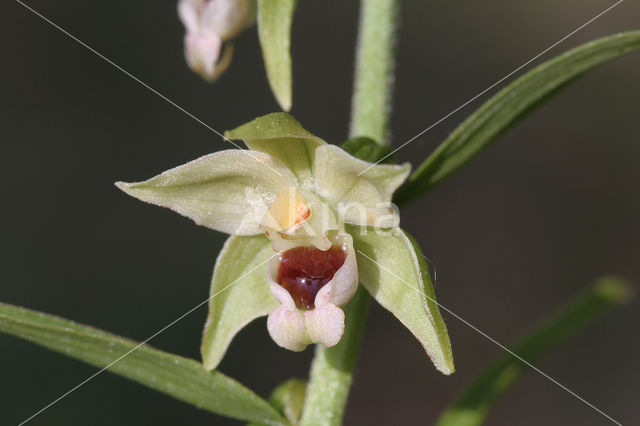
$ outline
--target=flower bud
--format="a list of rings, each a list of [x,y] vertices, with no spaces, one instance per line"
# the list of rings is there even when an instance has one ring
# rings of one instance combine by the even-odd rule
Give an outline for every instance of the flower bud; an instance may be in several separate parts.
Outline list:
[[[222,47],[223,43],[235,37],[246,28],[252,25],[255,20],[255,2],[251,0],[180,0],[178,4],[178,14],[186,29],[184,40],[185,56],[189,67],[208,81],[214,81],[227,69],[231,62],[233,53],[233,47],[230,43]]]

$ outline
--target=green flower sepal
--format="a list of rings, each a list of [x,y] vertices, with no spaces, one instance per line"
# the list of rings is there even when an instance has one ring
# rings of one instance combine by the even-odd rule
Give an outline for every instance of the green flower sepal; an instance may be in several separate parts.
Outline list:
[[[437,369],[446,374],[454,372],[450,340],[438,308],[427,268],[418,246],[399,226],[399,214],[391,202],[392,194],[409,175],[410,165],[375,165],[359,159],[311,134],[287,113],[275,113],[257,119],[225,134],[226,138],[243,140],[249,150],[227,150],[208,155],[160,174],[144,182],[116,184],[125,192],[143,201],[169,208],[211,229],[231,234],[216,261],[211,288],[211,296],[201,349],[205,368],[216,369],[236,333],[255,318],[268,315],[267,328],[274,341],[284,348],[299,351],[314,343],[332,346],[339,342],[347,325],[342,309],[352,298],[360,281],[378,302],[396,316],[422,344]]]

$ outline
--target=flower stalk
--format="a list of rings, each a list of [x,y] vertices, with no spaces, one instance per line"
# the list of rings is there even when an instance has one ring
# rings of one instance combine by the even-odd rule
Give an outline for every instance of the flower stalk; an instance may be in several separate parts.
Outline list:
[[[398,11],[397,0],[362,0],[361,4],[359,29],[350,132],[350,137],[367,136],[382,144],[387,144],[393,80],[395,34]],[[360,288],[356,295],[346,307],[346,326],[343,338],[336,346],[328,348],[318,345],[312,364],[301,421],[300,425],[341,425],[353,377],[353,373],[364,328],[371,296]],[[376,161],[372,158],[367,160]]]

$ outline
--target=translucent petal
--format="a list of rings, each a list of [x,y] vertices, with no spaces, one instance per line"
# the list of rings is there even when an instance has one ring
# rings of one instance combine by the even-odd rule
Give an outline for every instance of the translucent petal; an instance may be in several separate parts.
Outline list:
[[[410,164],[398,165],[376,165],[357,159],[338,147],[331,145],[325,145],[315,149],[314,175],[316,180],[317,192],[331,203],[337,211],[341,220],[347,223],[375,226],[384,228],[398,226],[399,218],[391,203],[392,194],[408,175],[410,170]]]

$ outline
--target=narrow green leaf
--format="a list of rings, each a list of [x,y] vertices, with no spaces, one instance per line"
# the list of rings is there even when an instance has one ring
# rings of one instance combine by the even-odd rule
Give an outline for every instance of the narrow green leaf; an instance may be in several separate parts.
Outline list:
[[[346,229],[353,237],[356,251],[360,281],[376,301],[398,318],[420,342],[437,369],[446,375],[454,372],[453,357],[448,333],[437,304],[433,287],[426,262],[418,245],[408,234],[397,227],[389,230],[383,230],[351,226]]]
[[[619,34],[599,39],[582,45],[538,66],[510,84],[485,103],[459,126],[422,164],[410,177],[403,187],[397,191],[395,201],[401,203],[409,201],[435,186],[461,167],[516,122],[570,82],[598,65],[631,52],[640,48],[640,31]]]
[[[292,69],[290,51],[291,29],[296,4],[296,0],[258,0],[258,32],[269,83],[278,103],[284,111],[289,111],[292,103]]]
[[[279,305],[271,293],[266,278],[266,263],[273,252],[269,239],[263,235],[247,237],[231,236],[227,240],[217,259],[211,286],[211,298],[209,302],[209,313],[205,326],[201,349],[205,369],[212,370],[216,368],[224,355],[232,339],[241,329],[256,318],[266,315]]]
[[[246,421],[254,421],[271,424],[284,424],[288,423],[267,403],[253,392],[236,381],[218,372],[207,372],[199,362],[152,348],[147,345],[143,345],[134,350],[139,343],[58,317],[22,308],[0,303],[0,331],[32,342],[100,368],[105,367],[113,363],[107,371],[120,375],[178,399],[214,413]]]
[[[592,286],[554,314],[543,321],[511,346],[512,351],[528,362],[533,362],[554,346],[581,328],[611,306],[627,300],[630,294],[630,286],[625,282],[615,278],[604,278],[599,280]],[[525,371],[530,370],[527,365],[509,353],[504,353],[495,360],[478,376],[471,383],[454,404],[444,411],[435,425],[439,426],[474,426],[481,425],[496,402]]]
[[[312,178],[311,173],[316,147],[327,144],[322,139],[305,130],[299,122],[292,116],[286,113],[273,113],[255,119],[235,129],[225,132],[225,137],[232,139],[241,139],[249,149],[264,152],[282,161],[286,167],[295,174],[302,185],[311,185]]]

